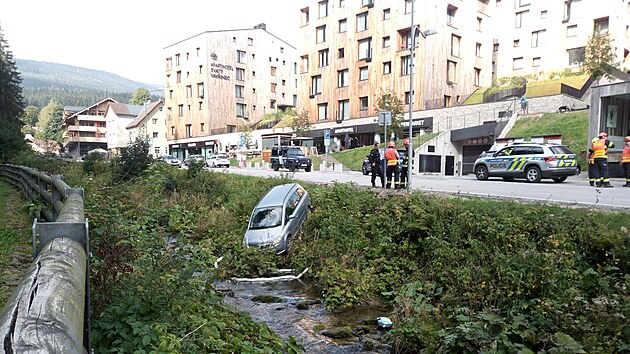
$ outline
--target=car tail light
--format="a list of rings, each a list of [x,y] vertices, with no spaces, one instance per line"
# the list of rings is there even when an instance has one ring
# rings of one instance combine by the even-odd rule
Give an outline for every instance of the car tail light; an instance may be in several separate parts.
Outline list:
[[[543,158],[545,159],[545,162],[550,162],[558,160],[555,156],[551,156]]]

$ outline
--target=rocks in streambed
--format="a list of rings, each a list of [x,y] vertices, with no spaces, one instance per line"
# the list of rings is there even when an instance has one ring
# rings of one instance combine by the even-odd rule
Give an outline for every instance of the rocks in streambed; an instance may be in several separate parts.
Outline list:
[[[260,303],[282,303],[283,299],[277,296],[271,295],[257,295],[252,298],[252,301]]]
[[[334,327],[329,329],[321,330],[320,334],[330,338],[336,339],[340,339],[349,338],[354,336],[352,328],[349,326],[344,326],[340,327]]]

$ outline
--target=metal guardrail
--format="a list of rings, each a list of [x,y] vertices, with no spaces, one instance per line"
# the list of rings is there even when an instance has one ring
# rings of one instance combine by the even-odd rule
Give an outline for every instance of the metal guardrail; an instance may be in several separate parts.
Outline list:
[[[483,97],[483,103],[496,102],[508,97],[519,97],[524,95],[526,91],[527,87],[527,83],[525,79],[521,80],[523,82],[521,86],[508,88],[492,93],[488,94],[488,91],[484,92]]]
[[[84,217],[83,189],[72,188],[63,181],[62,176],[49,176],[32,168],[10,165],[0,165],[0,178],[21,190],[26,200],[37,205],[43,202],[43,209],[34,211],[33,234],[32,239],[34,260],[24,277],[0,313],[0,339],[3,343],[0,353],[23,353],[27,352],[48,353],[90,353],[89,292],[89,233],[88,220]]]

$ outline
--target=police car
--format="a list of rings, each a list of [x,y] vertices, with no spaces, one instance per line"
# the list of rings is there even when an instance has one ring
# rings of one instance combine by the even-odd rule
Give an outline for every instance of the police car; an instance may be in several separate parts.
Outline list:
[[[539,182],[542,178],[550,179],[558,183],[565,181],[567,177],[580,173],[576,155],[566,146],[562,145],[535,143],[517,143],[503,148],[491,155],[478,158],[475,162],[473,170],[478,180],[486,180],[490,177],[501,177],[505,180],[512,180],[516,178],[525,178],[527,182]]]

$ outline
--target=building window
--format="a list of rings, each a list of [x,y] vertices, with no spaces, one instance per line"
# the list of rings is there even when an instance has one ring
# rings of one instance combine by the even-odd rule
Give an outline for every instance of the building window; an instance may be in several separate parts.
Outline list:
[[[226,125],[227,131],[227,133],[236,133],[237,131],[237,126],[233,125]]]
[[[451,96],[445,95],[444,94],[443,103],[444,108],[449,107],[451,107],[452,103]]]
[[[155,124],[153,125],[157,124],[158,120],[157,118],[152,118],[152,124]]]
[[[363,0],[362,3],[363,6],[366,6],[373,5],[374,1],[375,0]]]
[[[569,67],[572,67],[579,66],[583,65],[585,54],[585,48],[583,47],[579,47],[581,48],[576,48],[567,50],[568,58],[568,63]]]
[[[180,54],[176,54],[175,57],[175,66],[179,66],[180,64]]]
[[[241,103],[237,103],[236,106],[236,116],[239,117],[245,117],[246,107],[246,105]]]
[[[547,12],[548,14],[547,10],[542,10],[541,13],[541,19],[543,19],[547,18]]]
[[[192,96],[192,87],[191,85],[187,85],[186,88],[186,96],[187,98],[191,98]]]
[[[456,83],[457,73],[456,74],[457,66],[457,62],[448,60],[450,61],[447,61],[447,83]]]
[[[520,46],[520,40],[517,39],[513,41],[513,47],[516,48]]]
[[[493,46],[493,52],[498,52],[499,50],[499,44],[497,43],[496,42]]]
[[[274,99],[270,100],[270,107],[271,109],[275,109],[277,108],[276,105],[276,100],[272,100]]]
[[[238,85],[236,85],[235,88],[235,97],[238,98],[243,98],[244,96],[244,86]]]
[[[181,105],[178,105],[178,117],[183,117],[184,113],[184,108],[183,104],[179,104]]]
[[[271,92],[274,93],[276,92],[277,84],[275,83],[271,83]]]
[[[339,20],[339,33],[343,33],[347,31],[347,19],[344,18],[344,19]]]
[[[237,53],[237,62],[240,63],[245,63],[246,55],[246,53],[247,52],[238,50]]]
[[[391,72],[391,61],[388,61],[383,63],[383,74],[390,74]]]
[[[204,83],[202,82],[197,84],[198,93],[198,97],[200,98],[204,98]]]
[[[411,57],[412,56],[409,55],[401,57],[401,76],[406,76],[410,74],[411,68]]]
[[[203,110],[203,102],[201,101],[199,102],[198,103],[198,110],[201,111]]]
[[[383,20],[387,20],[391,18],[391,12],[389,8],[383,10]]]
[[[347,87],[349,84],[349,71],[348,69],[338,70],[338,87]]]
[[[461,37],[453,34],[451,36],[451,56],[458,57],[460,57],[460,47]]]
[[[248,45],[251,46],[253,45],[253,38],[248,38]]]
[[[205,131],[205,123],[200,123],[200,131],[203,132]]]
[[[569,21],[571,18],[571,3],[573,3],[569,0],[566,0],[564,3],[564,12],[563,21]]]
[[[455,20],[455,16],[457,11],[457,7],[454,6],[449,4],[447,8],[447,24],[451,25],[454,24]]]
[[[305,26],[309,24],[309,7],[305,7],[307,8],[303,8],[300,10],[301,14],[300,23],[301,21],[301,26]]]
[[[390,36],[386,36],[382,38],[382,47],[385,48],[389,47],[390,45]]]
[[[538,31],[532,32],[531,45],[532,48],[534,48],[545,45],[544,44],[544,40],[545,30],[542,30]]]
[[[359,98],[360,106],[360,110],[363,111],[368,110],[369,106],[368,108],[369,103],[368,98],[366,95],[365,97],[361,97]]]
[[[604,35],[608,34],[609,28],[609,22],[608,17],[602,19],[594,20],[594,35]]]
[[[313,76],[312,79],[312,89],[311,93],[312,95],[316,95],[321,94],[322,90],[322,82],[321,75],[317,75],[319,76]]]
[[[356,32],[360,32],[368,30],[368,12],[363,12],[365,13],[358,14],[356,17]]]
[[[185,125],[186,131],[186,137],[188,138],[192,137],[192,124],[187,124]]]
[[[577,25],[569,25],[571,26],[567,26],[567,37],[573,37],[577,36]]]
[[[399,30],[400,48],[401,50],[406,49],[410,49],[411,45],[411,34],[410,30]]]
[[[319,18],[322,18],[328,16],[328,1],[326,0],[319,2]]]
[[[325,67],[329,65],[329,49],[319,50],[319,67]]]
[[[530,11],[524,11],[520,12],[517,12],[516,15],[515,28],[520,28],[525,26],[526,24],[526,19],[529,12]]]
[[[326,103],[321,103],[323,104],[318,104],[318,120],[327,120],[328,118],[328,104]]]
[[[345,0],[339,0],[339,6],[340,8],[345,6]]]
[[[338,51],[338,57],[339,59],[344,58],[345,54],[345,48],[339,48]]]
[[[359,73],[360,73],[359,77],[359,81],[363,81],[368,80],[368,67],[366,66],[364,67],[359,68]]]
[[[411,13],[412,7],[412,0],[405,0],[405,14],[407,14]]]
[[[166,58],[166,70],[171,70],[172,68],[172,58],[170,57],[168,58]]]
[[[482,30],[482,19],[481,17],[477,17],[477,30],[481,32]]]
[[[243,81],[244,81],[245,71],[244,69],[240,68],[236,68],[236,80]]]
[[[316,28],[316,43],[324,43],[326,40],[326,27],[325,25]]]
[[[534,59],[533,57],[532,63],[532,67],[539,67],[540,65],[541,58],[539,57],[535,57]]]
[[[525,6],[530,5],[530,0],[518,0],[519,6],[521,7]]]
[[[358,58],[359,60],[371,58],[371,38],[367,38],[367,39],[360,40],[358,43],[359,56]]]
[[[309,60],[308,55],[303,55],[305,56],[301,56],[301,73],[303,73],[308,72],[309,68]]]
[[[344,120],[349,118],[349,100],[341,100],[339,101],[338,102],[338,113],[337,120]]]
[[[476,57],[481,57],[481,43],[476,43],[475,52]]]
[[[176,83],[181,83],[181,71],[177,71],[176,76]]]
[[[404,97],[404,104],[408,104],[407,105],[411,102],[411,96],[409,91],[406,91]]]
[[[285,86],[286,86],[286,80],[284,79],[282,79],[281,82],[282,85]]]
[[[176,131],[174,126],[171,126],[171,134],[173,137],[176,133]]]
[[[513,70],[519,70],[523,68],[523,57],[513,58]]]
[[[481,69],[479,68],[474,68],[474,86],[478,86],[477,87],[481,86],[480,83],[481,73]]]

